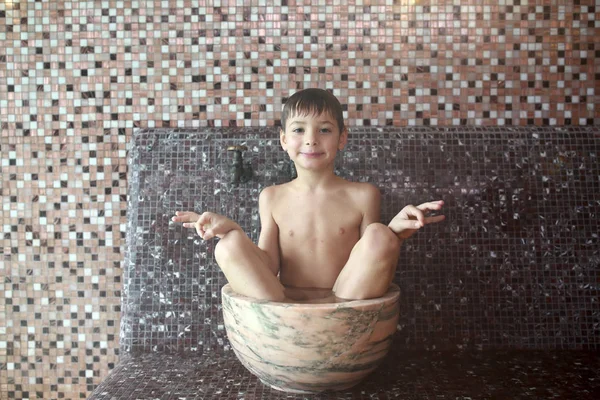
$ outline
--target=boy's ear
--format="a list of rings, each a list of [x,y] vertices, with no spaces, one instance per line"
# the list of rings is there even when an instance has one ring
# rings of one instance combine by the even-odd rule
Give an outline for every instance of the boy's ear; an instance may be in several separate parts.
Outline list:
[[[343,149],[347,143],[348,139],[348,129],[345,127],[343,131],[341,132],[338,144],[338,150],[343,150]]]
[[[286,142],[285,133],[283,129],[280,129],[280,143],[283,149],[283,150],[287,150],[286,147]]]

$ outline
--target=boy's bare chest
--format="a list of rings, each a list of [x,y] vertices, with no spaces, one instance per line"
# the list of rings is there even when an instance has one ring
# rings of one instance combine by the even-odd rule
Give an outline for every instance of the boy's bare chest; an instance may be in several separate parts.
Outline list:
[[[362,220],[362,213],[350,203],[340,203],[306,199],[298,201],[289,201],[274,210],[273,216],[279,228],[279,236],[281,240],[292,241],[296,244],[312,244],[316,245],[333,244],[338,241],[357,241]]]

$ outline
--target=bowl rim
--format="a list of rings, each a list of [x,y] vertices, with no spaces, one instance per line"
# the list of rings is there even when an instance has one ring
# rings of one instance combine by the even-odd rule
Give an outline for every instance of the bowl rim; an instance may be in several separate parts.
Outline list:
[[[353,300],[331,303],[288,303],[257,299],[239,294],[232,289],[229,283],[225,284],[221,289],[222,297],[234,298],[237,300],[252,304],[259,304],[263,306],[301,309],[303,308],[318,309],[354,308],[359,307],[379,305],[389,303],[398,300],[400,295],[401,291],[398,285],[392,282],[386,293],[381,297],[363,300]]]

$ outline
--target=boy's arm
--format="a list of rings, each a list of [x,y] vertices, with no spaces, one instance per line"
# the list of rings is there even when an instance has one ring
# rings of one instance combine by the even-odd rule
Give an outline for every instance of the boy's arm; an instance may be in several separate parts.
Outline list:
[[[373,223],[380,222],[381,195],[378,188],[368,183],[362,183],[361,192],[363,216],[360,228],[360,236],[362,237],[365,230],[366,230],[367,226]]]
[[[280,269],[279,244],[279,229],[272,216],[272,207],[274,192],[273,187],[267,187],[259,194],[259,212],[261,224],[261,230],[258,243],[258,247],[267,253],[271,262],[269,266],[276,277]]]

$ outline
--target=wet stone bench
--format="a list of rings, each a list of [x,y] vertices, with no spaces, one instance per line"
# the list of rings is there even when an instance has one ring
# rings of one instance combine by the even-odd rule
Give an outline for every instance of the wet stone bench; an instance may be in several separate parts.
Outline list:
[[[350,390],[314,395],[298,395],[277,391],[263,384],[242,366],[233,354],[216,356],[212,355],[197,356],[153,353],[134,356],[126,355],[103,383],[97,388],[89,399],[98,400],[129,399],[177,399],[181,400],[194,399],[365,399],[484,399],[488,398],[507,399],[595,399],[600,391],[600,356],[597,352],[581,351],[531,351],[417,352],[393,350],[380,367],[364,381]]]

